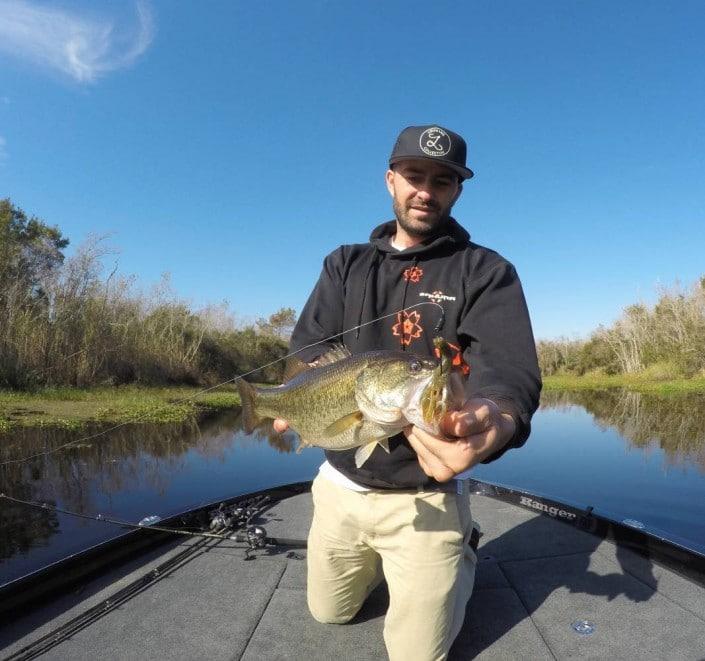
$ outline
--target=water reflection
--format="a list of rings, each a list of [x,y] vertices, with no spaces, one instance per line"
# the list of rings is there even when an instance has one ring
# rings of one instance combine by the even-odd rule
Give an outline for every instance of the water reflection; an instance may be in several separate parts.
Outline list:
[[[266,445],[277,454],[289,454],[295,449],[295,436],[290,433],[279,435],[268,424],[250,435],[241,434],[240,411],[228,412],[181,424],[126,425],[84,442],[79,440],[100,432],[99,427],[76,432],[59,429],[18,429],[0,437],[0,461],[43,453],[77,440],[77,444],[22,463],[8,464],[0,467],[0,491],[20,499],[44,503],[72,511],[94,515],[100,512],[115,511],[124,515],[126,510],[122,503],[128,494],[148,493],[156,498],[165,498],[176,476],[189,473],[194,464],[222,463],[233,446]],[[0,505],[0,561],[50,544],[50,540],[60,529],[61,516],[50,510],[35,509],[2,501]],[[72,524],[80,528],[92,523],[79,521]]]
[[[679,465],[696,465],[705,473],[705,395],[689,394],[674,396],[661,396],[631,392],[619,389],[597,391],[543,392],[541,400],[541,408],[556,409],[580,406],[593,416],[595,423],[602,429],[611,428],[617,431],[622,438],[634,447],[644,449],[657,445],[663,451],[670,462]]]
[[[507,453],[500,461],[475,467],[474,476],[573,503],[591,505],[617,519],[631,517],[705,546],[705,527],[700,504],[705,497],[705,395],[662,397],[611,390],[599,392],[544,392],[531,439],[525,448]],[[249,435],[242,433],[239,411],[229,411],[195,422],[167,425],[133,425],[121,427],[92,440],[23,463],[0,466],[0,490],[24,500],[45,502],[71,511],[137,521],[148,514],[166,515],[225,497],[288,482],[312,479],[322,459],[322,451],[309,448],[297,456],[295,434],[277,435],[268,424]],[[0,501],[0,584],[122,532],[118,527]],[[0,438],[0,461],[41,453],[98,432],[97,428],[79,434],[63,430],[20,429]],[[664,461],[680,469],[664,472]]]
[[[242,430],[239,412],[228,412],[199,421],[190,421],[182,424],[130,425],[113,430],[92,440],[41,456],[28,462],[5,465],[2,469],[2,481],[8,491],[16,495],[21,487],[24,491],[22,498],[42,501],[61,500],[66,508],[85,512],[91,505],[86,485],[98,480],[101,493],[110,494],[127,490],[139,483],[144,483],[159,492],[165,491],[164,466],[176,469],[183,466],[185,454],[195,452],[204,457],[222,459],[224,452],[233,445],[233,435]],[[0,439],[0,461],[42,453],[76,440],[77,433],[56,429],[21,429],[13,432],[12,438]],[[256,430],[253,435],[239,437],[242,442],[266,442],[277,452],[289,453],[294,449],[293,435],[278,435],[270,426]],[[99,432],[98,428],[82,432],[77,438],[90,436]]]
[[[48,540],[59,530],[58,516],[53,512],[19,507],[5,504],[0,506],[0,561],[11,557],[17,553],[25,553],[35,545],[47,546]],[[16,485],[13,493],[17,498],[26,499],[32,498],[31,490],[28,485]]]

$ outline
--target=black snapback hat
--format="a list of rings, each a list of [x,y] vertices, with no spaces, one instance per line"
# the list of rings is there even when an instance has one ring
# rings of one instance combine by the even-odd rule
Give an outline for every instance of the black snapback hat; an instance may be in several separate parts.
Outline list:
[[[473,175],[473,171],[466,167],[466,158],[467,148],[465,140],[459,135],[454,132],[436,125],[426,125],[424,126],[411,126],[404,129],[399,135],[392,151],[389,162],[390,167],[401,160],[412,159],[424,159],[436,161],[453,170],[463,179],[470,179]]]

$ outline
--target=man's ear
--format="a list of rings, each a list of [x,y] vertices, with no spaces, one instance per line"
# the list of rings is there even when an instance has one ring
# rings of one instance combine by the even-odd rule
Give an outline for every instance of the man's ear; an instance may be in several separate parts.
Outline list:
[[[394,184],[393,186],[394,173],[392,169],[388,169],[385,174],[385,181],[389,194],[394,198]]]

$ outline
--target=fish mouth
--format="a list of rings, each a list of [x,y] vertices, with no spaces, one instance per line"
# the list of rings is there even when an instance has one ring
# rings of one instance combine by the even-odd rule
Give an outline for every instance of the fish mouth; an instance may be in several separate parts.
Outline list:
[[[424,389],[420,398],[421,412],[424,422],[429,425],[437,426],[447,411],[452,359],[452,354],[448,344],[442,337],[435,337],[433,343],[439,357],[438,363],[431,376],[429,383]]]
[[[445,400],[445,395],[447,391],[445,383],[439,383],[438,379],[432,378],[421,394],[420,401],[421,415],[424,422],[428,425],[434,427],[438,425],[441,419],[445,414],[447,406]]]

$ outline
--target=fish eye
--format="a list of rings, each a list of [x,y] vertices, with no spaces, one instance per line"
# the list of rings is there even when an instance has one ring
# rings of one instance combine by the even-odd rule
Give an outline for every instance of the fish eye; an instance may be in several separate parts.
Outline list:
[[[410,371],[415,373],[420,371],[422,367],[421,363],[417,360],[413,360],[410,364]]]

